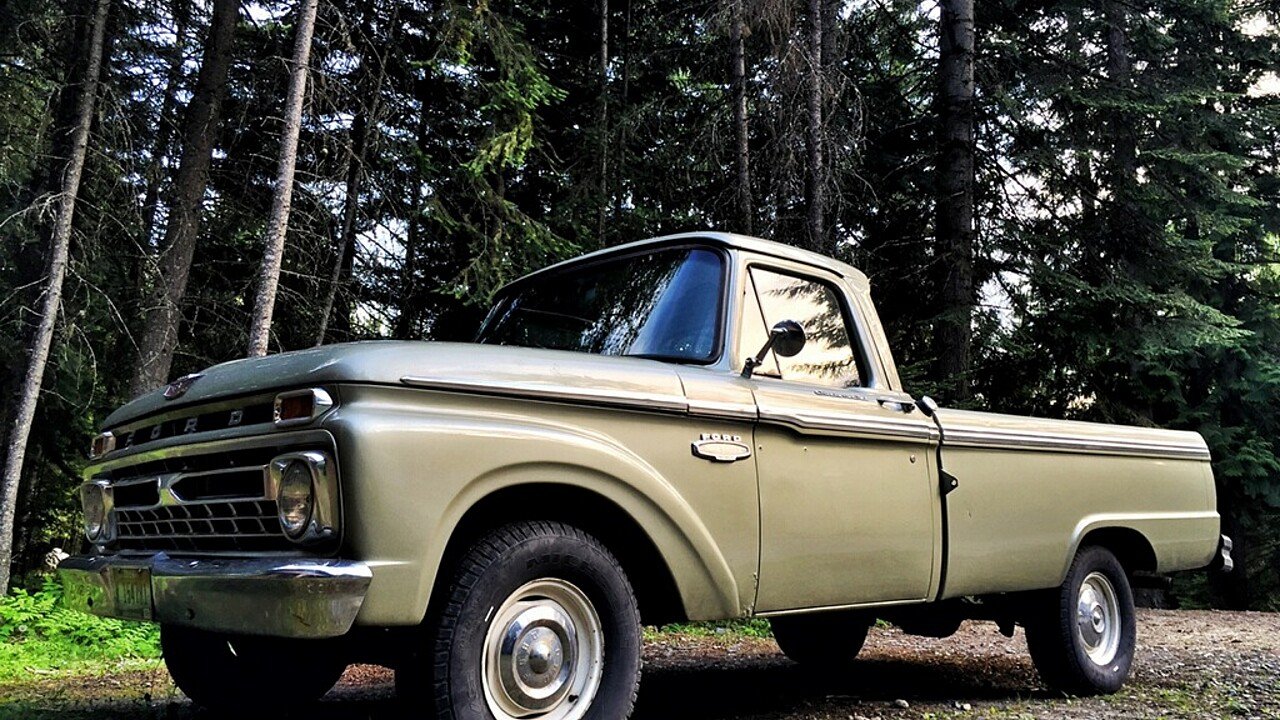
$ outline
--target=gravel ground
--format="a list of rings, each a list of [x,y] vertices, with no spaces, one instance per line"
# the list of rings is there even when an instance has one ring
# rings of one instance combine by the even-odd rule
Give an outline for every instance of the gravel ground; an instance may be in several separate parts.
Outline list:
[[[770,720],[879,720],[950,718],[1049,718],[1058,719],[1131,718],[1280,719],[1280,614],[1179,611],[1139,611],[1139,654],[1134,677],[1123,692],[1107,698],[1076,699],[1054,694],[1041,686],[1027,657],[1022,633],[1006,639],[991,624],[969,623],[950,639],[938,640],[907,636],[894,629],[875,629],[853,670],[835,677],[816,677],[783,658],[772,641],[726,633],[709,637],[663,634],[645,645],[645,674],[635,720],[723,719]],[[34,673],[29,682],[0,688],[0,718],[112,718],[180,720],[202,718],[171,685],[161,664],[151,669],[110,672],[98,677],[65,677]],[[315,720],[379,720],[398,717],[388,670],[372,666],[353,666],[320,706],[307,716]]]

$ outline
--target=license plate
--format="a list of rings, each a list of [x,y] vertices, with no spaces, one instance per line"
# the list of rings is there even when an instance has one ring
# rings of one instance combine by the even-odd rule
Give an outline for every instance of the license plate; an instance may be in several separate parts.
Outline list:
[[[114,594],[116,616],[140,620],[152,620],[152,598],[150,572],[145,568],[114,567],[110,569],[111,584]]]

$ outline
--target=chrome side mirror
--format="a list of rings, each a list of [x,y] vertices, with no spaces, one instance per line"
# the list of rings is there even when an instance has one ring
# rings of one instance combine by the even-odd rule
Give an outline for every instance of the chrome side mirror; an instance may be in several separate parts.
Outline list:
[[[932,418],[938,409],[939,407],[934,399],[929,396],[925,395],[916,400],[916,405],[926,417]]]
[[[807,339],[804,329],[799,323],[793,320],[783,320],[774,325],[765,344],[756,356],[747,360],[742,374],[743,378],[749,378],[759,365],[763,364],[765,356],[772,350],[778,355],[784,357],[791,357],[797,355],[805,346]]]

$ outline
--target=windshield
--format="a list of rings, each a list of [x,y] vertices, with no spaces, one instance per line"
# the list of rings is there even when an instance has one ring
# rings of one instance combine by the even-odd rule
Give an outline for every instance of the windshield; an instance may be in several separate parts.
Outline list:
[[[702,248],[675,248],[616,258],[538,276],[511,286],[498,300],[476,338],[481,343],[568,350],[598,354],[636,356],[707,364],[717,358],[725,260],[718,252]]]

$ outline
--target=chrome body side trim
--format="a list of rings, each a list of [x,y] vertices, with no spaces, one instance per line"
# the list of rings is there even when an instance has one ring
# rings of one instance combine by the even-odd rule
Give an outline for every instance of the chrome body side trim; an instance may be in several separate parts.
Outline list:
[[[873,436],[877,438],[923,442],[938,442],[938,432],[933,424],[914,420],[869,417],[852,414],[794,409],[778,410],[761,408],[760,421],[788,426],[803,430],[833,432]]]
[[[699,399],[689,399],[688,404],[688,412],[691,416],[752,422],[756,420],[758,416],[755,404]]]
[[[1050,452],[1089,453],[1209,461],[1211,457],[1207,446],[1169,441],[1126,439],[1112,439],[1091,435],[1081,435],[1058,432],[1040,432],[1032,430],[1011,430],[947,424],[944,419],[944,446],[955,447],[993,448]]]
[[[559,402],[564,402],[683,414],[689,411],[689,404],[684,396],[640,392],[617,389],[580,388],[567,386],[549,387],[545,385],[501,380],[463,379],[420,376],[403,376],[400,381],[405,385],[444,391],[474,393]]]
[[[229,633],[300,638],[320,638],[344,635],[354,623],[373,576],[365,563],[332,559],[274,558],[270,559],[226,558],[176,559],[162,553],[146,557],[72,556],[61,563],[58,570],[65,587],[65,601],[74,609],[106,617],[153,621]]]
[[[553,387],[508,381],[468,380],[421,376],[404,376],[401,380],[405,385],[446,391],[475,393],[558,402],[565,402],[748,421],[755,420],[811,431],[843,433],[906,441],[937,442],[940,434],[934,424],[911,418],[885,418],[796,407],[755,409],[749,404],[698,399],[691,401],[681,396],[608,389]],[[1052,452],[1091,453],[1201,460],[1210,460],[1206,446],[1173,441],[1104,438],[1094,435],[986,428],[977,426],[944,424],[945,445],[957,447],[995,448]],[[852,401],[877,401],[882,398],[896,402],[910,402],[909,394],[865,389],[847,391]]]

